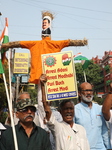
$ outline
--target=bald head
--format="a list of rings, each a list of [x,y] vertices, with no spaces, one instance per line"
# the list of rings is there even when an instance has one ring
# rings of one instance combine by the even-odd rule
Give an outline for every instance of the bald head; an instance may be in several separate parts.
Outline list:
[[[87,89],[92,89],[92,85],[91,84],[87,82],[82,82],[84,83],[80,84],[80,88],[81,90],[86,88]]]
[[[92,101],[93,97],[93,92],[92,85],[90,83],[86,82],[85,82],[81,84],[79,90],[79,96],[80,96],[82,101],[85,103],[90,103]]]

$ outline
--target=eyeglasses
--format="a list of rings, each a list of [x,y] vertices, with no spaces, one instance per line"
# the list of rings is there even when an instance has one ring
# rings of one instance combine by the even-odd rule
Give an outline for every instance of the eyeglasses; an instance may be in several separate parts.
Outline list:
[[[87,92],[93,92],[93,90],[91,89],[85,89],[87,90],[82,90],[80,91]]]
[[[27,112],[28,112],[29,109],[31,112],[36,112],[36,108],[34,107],[26,107],[22,109],[17,110],[20,112],[24,112],[22,113]]]

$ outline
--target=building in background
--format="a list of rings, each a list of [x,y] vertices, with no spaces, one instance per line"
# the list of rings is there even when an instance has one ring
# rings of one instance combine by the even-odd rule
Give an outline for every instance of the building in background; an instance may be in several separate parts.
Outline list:
[[[112,51],[110,50],[111,51],[106,51],[105,50],[104,55],[100,60],[97,55],[94,59],[93,57],[92,59],[94,62],[95,63],[100,65],[101,69],[101,76],[103,76],[104,80],[103,79],[102,83],[98,84],[96,88],[97,92],[98,91],[97,95],[98,93],[98,97],[102,97],[106,95],[108,93],[109,89],[109,85],[112,80]]]

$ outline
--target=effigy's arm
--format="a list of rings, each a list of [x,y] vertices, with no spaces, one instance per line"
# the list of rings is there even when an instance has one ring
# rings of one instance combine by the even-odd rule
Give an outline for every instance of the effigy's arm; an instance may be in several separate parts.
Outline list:
[[[1,47],[1,48],[5,49],[12,48],[17,48],[21,47],[20,42],[21,41],[13,41],[15,42],[10,42],[2,44]]]
[[[83,46],[88,45],[88,40],[84,38],[83,40],[72,40],[70,39],[69,47],[70,46]]]

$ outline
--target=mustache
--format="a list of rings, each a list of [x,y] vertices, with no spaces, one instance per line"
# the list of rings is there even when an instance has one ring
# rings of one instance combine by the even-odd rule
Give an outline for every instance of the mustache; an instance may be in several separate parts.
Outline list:
[[[90,94],[85,95],[88,96],[92,97],[92,95]]]
[[[72,113],[66,113],[66,116],[72,116]]]
[[[32,115],[28,115],[24,117],[24,120],[29,117],[32,117],[34,120],[34,116]]]

